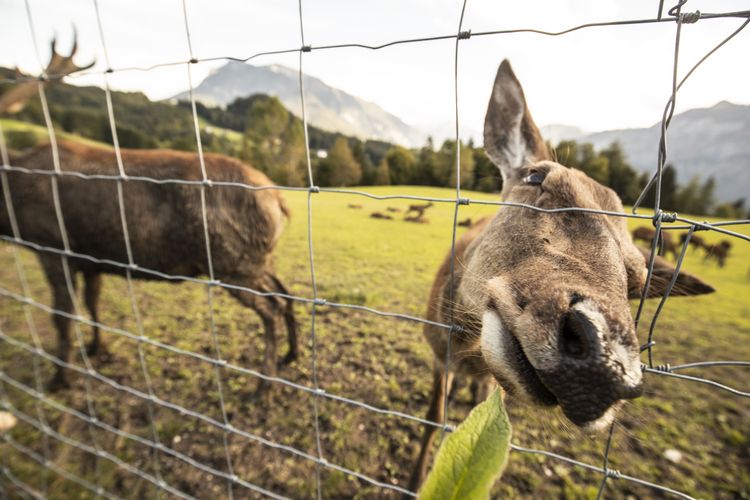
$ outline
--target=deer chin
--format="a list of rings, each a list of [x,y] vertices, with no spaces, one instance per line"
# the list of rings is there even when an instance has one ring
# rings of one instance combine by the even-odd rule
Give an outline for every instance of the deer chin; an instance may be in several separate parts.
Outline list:
[[[489,310],[484,313],[482,323],[481,348],[483,356],[491,372],[505,390],[514,395],[524,397],[532,402],[541,406],[554,406],[558,404],[558,399],[545,385],[528,359],[519,342],[513,334],[505,328],[497,312]]]
[[[606,429],[612,422],[623,401],[618,399],[604,409],[581,406],[581,401],[573,402],[560,398],[545,383],[531,363],[515,335],[504,326],[499,315],[494,310],[487,310],[483,316],[481,343],[482,354],[490,371],[504,389],[513,395],[522,397],[537,405],[545,407],[560,406],[567,419],[587,433],[595,433]]]

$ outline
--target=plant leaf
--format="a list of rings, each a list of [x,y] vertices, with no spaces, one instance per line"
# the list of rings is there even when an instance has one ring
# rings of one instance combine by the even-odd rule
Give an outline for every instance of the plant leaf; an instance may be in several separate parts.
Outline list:
[[[492,486],[505,469],[510,445],[511,428],[499,389],[495,390],[488,399],[474,408],[466,419],[450,435],[445,438],[438,452],[432,469],[419,493],[419,499],[427,500],[482,499],[488,498]]]

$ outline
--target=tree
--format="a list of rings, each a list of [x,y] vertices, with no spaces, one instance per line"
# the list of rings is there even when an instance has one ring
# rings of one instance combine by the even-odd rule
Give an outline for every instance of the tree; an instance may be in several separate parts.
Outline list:
[[[320,185],[333,186],[350,186],[357,185],[360,181],[362,177],[362,167],[355,159],[345,137],[338,137],[329,151],[327,157],[319,162],[316,177]]]
[[[607,148],[603,150],[599,153],[608,160],[609,170],[609,177],[607,185],[615,191],[619,196],[624,204],[633,204],[637,199],[640,193],[638,182],[638,176],[636,172],[625,160],[623,151],[618,143],[614,142]]]
[[[502,188],[502,178],[498,169],[487,156],[483,148],[476,148],[473,150],[474,170],[474,178],[472,188],[479,191],[488,192],[499,192]]]
[[[304,132],[300,123],[286,110],[278,99],[274,97],[264,99],[256,99],[250,105],[247,116],[246,125],[240,157],[252,165],[268,174],[270,178],[281,185],[300,186],[304,184],[304,161],[305,155]]]
[[[390,178],[390,184],[399,185],[411,184],[415,176],[416,164],[416,159],[411,151],[401,146],[395,146],[389,150],[385,157],[389,172]]]

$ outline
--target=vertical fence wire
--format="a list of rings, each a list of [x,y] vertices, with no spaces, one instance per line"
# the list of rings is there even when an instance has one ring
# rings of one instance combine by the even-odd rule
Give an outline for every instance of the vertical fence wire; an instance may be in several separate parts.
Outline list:
[[[215,279],[208,223],[206,193],[207,189],[211,188],[211,182],[208,176],[204,157],[192,77],[191,65],[196,62],[193,51],[190,33],[186,0],[182,0],[182,7],[187,43],[190,57],[190,61],[186,64],[189,89],[189,95],[194,125],[197,148],[201,171],[202,181],[200,188],[201,213],[207,260],[207,266],[210,283],[206,284],[206,289],[211,338],[215,359],[220,362],[213,365],[214,374],[222,418],[226,427],[231,427],[225,405],[222,377],[222,357],[219,345],[214,318],[213,289],[216,279]],[[236,478],[229,448],[229,434],[226,430],[222,434],[224,451],[228,472],[231,478]],[[228,498],[233,499],[233,482],[230,478],[227,482]]]
[[[11,195],[7,171],[3,170],[0,174],[0,180],[5,201],[5,206],[14,239],[20,241],[21,236]],[[18,245],[11,245],[16,274],[24,296],[31,297],[31,292],[26,272],[19,253]],[[22,306],[27,327],[37,352],[42,352],[42,343],[32,313],[30,305],[24,303]],[[32,361],[32,366],[36,390],[40,393],[44,394],[44,384],[40,365],[41,357],[34,355]],[[0,157],[3,165],[7,167],[10,163],[7,145],[3,128],[0,123]],[[49,444],[46,434],[42,434],[42,455],[46,461],[50,455]],[[45,468],[42,472],[42,494],[47,497],[49,480],[48,472]],[[36,404],[36,411],[39,421],[48,425],[45,413],[41,404]]]
[[[138,359],[145,386],[150,398],[146,403],[151,438],[155,443],[160,444],[159,434],[157,428],[153,401],[154,393],[153,386],[146,360],[143,340],[145,336],[138,303],[135,295],[132,270],[136,268],[128,226],[124,195],[124,183],[127,179],[120,147],[109,80],[109,75],[104,73],[104,87],[107,112],[119,177],[116,182],[117,188],[117,197],[122,231],[128,263],[128,267],[125,272],[127,287],[128,297],[132,314],[136,324],[136,330],[139,337],[137,343]],[[95,12],[99,36],[107,68],[112,68],[106,43],[98,0],[92,0]],[[159,498],[163,481],[161,476],[160,453],[158,448],[150,450],[154,475],[159,479],[157,495]]]
[[[38,86],[38,91],[43,115],[51,146],[53,168],[56,175],[50,177],[53,204],[63,248],[66,254],[70,253],[71,249],[61,205],[58,177],[62,170],[55,132],[50,113],[43,82],[39,81]],[[68,307],[76,316],[80,316],[78,302],[75,290],[75,276],[71,272],[68,255],[62,255],[60,259],[69,303]],[[85,343],[79,322],[73,321],[73,328],[81,357],[88,373],[91,374],[94,370],[87,353]],[[30,34],[32,38],[37,59],[44,77],[46,74],[46,69],[36,43],[37,38],[30,6],[29,0],[25,0],[25,6]],[[89,424],[88,431],[95,450],[94,461],[96,484],[97,488],[102,487],[99,483],[100,475],[100,463],[99,459],[102,452],[93,427]],[[92,390],[90,377],[85,377],[84,382],[86,403],[89,415],[96,420],[95,405]],[[59,290],[53,290],[55,304],[59,303]],[[66,324],[64,328],[68,331],[64,334],[69,336],[69,328]]]
[[[303,9],[302,0],[298,0],[298,9],[301,46],[299,52],[299,66],[298,76],[300,101],[305,147],[305,157],[308,174],[309,186],[307,194],[307,222],[308,252],[310,276],[313,298],[310,323],[311,331],[310,343],[311,347],[311,367],[314,392],[312,399],[316,453],[318,460],[315,466],[315,489],[318,500],[322,498],[321,464],[326,464],[321,441],[319,398],[323,391],[319,385],[317,355],[317,342],[316,327],[317,307],[326,303],[319,299],[315,268],[315,261],[313,231],[313,194],[320,192],[319,188],[315,185],[312,167],[307,116],[306,110],[303,67],[303,54],[312,50],[305,42]]]

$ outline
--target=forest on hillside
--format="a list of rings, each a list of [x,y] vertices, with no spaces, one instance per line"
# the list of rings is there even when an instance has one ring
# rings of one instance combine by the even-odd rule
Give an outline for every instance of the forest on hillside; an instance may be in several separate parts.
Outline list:
[[[241,159],[263,171],[279,185],[305,186],[307,173],[303,122],[285,108],[277,98],[261,94],[235,99],[227,108],[209,107],[197,102],[197,111],[201,124],[201,139],[205,151],[227,154]],[[394,185],[456,186],[456,141],[448,140],[436,145],[430,138],[421,148],[412,149],[376,140],[364,140],[308,126],[311,160],[316,183],[321,186]],[[192,151],[196,149],[191,103],[152,102],[143,93],[111,92],[120,146],[128,148],[167,148]],[[649,179],[649,174],[640,174],[630,165],[617,142],[597,152],[591,144],[564,141],[550,148],[559,163],[583,170],[591,177],[615,190],[626,205],[633,204]],[[48,87],[51,118],[60,130],[105,143],[113,142],[102,88],[59,84]],[[732,203],[716,203],[714,195],[715,182],[711,177],[703,182],[696,178],[679,183],[676,169],[669,164],[663,172],[661,206],[665,210],[720,216],[730,218],[750,216],[742,200]],[[481,149],[470,142],[460,144],[461,184],[462,188],[488,192],[500,192],[502,182],[498,171]],[[21,112],[5,117],[41,125],[44,121],[39,100],[31,100]],[[31,146],[38,140],[33,134],[15,130],[6,134],[9,147],[20,149]],[[642,206],[652,207],[655,202],[653,188]],[[10,70],[0,69],[0,77],[11,77]],[[0,93],[10,85],[1,84]]]

